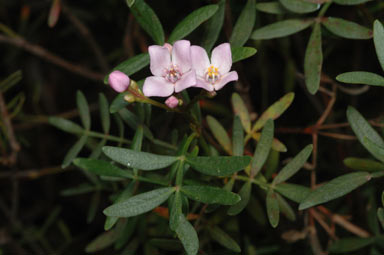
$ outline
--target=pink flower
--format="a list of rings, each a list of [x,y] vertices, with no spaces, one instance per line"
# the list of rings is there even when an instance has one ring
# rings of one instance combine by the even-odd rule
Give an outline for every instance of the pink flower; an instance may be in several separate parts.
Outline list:
[[[155,45],[149,46],[150,64],[150,70],[154,76],[147,77],[143,86],[143,92],[145,96],[150,97],[152,96],[167,97],[171,95],[175,92],[177,93],[196,84],[196,76],[195,72],[192,68],[190,46],[190,42],[186,40],[179,40],[174,43],[173,47],[168,44],[161,46]]]
[[[129,87],[130,83],[130,78],[124,73],[120,71],[117,70],[110,73],[108,80],[108,82],[110,85],[115,91],[120,93],[124,91]]]
[[[166,105],[170,108],[174,108],[178,106],[179,102],[179,100],[174,96],[172,96],[168,98],[165,102]]]
[[[191,51],[192,65],[196,72],[197,82],[195,87],[200,87],[208,91],[216,91],[221,89],[225,85],[229,82],[238,80],[238,75],[236,71],[230,71],[232,64],[232,58],[231,51],[229,43],[223,43],[213,49],[210,61],[206,52],[202,47],[198,46],[191,46]]]

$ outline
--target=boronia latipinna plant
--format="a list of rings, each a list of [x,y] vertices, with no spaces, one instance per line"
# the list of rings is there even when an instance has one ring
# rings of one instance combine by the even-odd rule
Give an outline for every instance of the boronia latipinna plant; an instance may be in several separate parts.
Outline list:
[[[312,30],[305,53],[304,66],[304,81],[309,92],[315,95],[320,85],[323,60],[321,38],[322,25],[336,36],[351,39],[372,39],[372,31],[356,23],[335,17],[326,17],[325,13],[331,4],[352,5],[368,2],[363,0],[310,1],[298,0],[284,0],[256,4],[254,0],[248,0],[240,14],[228,42],[216,44],[224,17],[226,0],[197,9],[183,19],[170,34],[166,43],[162,26],[154,11],[142,0],[126,1],[137,21],[157,45],[148,46],[148,53],[141,53],[120,64],[106,76],[105,81],[119,94],[110,105],[103,93],[99,95],[100,120],[103,132],[92,131],[88,102],[81,92],[77,92],[77,105],[83,126],[62,118],[50,117],[50,124],[80,137],[64,158],[63,167],[73,164],[82,169],[90,182],[63,191],[62,195],[69,195],[93,192],[87,221],[91,222],[98,209],[101,191],[114,192],[110,197],[110,204],[102,210],[106,218],[104,227],[106,231],[100,235],[85,248],[88,253],[95,252],[111,246],[122,254],[137,250],[141,241],[134,234],[144,235],[142,229],[149,229],[156,238],[151,240],[151,244],[178,250],[183,249],[189,255],[197,254],[208,243],[199,243],[199,236],[209,236],[208,240],[236,253],[242,252],[240,243],[224,227],[224,221],[247,209],[259,221],[265,214],[269,223],[274,229],[279,225],[281,212],[289,220],[295,220],[296,214],[287,199],[297,204],[299,210],[307,209],[343,196],[374,178],[382,177],[384,173],[384,142],[380,136],[360,114],[355,108],[348,107],[347,118],[359,141],[378,161],[359,158],[347,158],[344,163],[351,168],[358,171],[340,176],[314,189],[291,182],[290,178],[305,166],[311,169],[306,163],[311,155],[314,145],[310,144],[303,148],[278,171],[279,153],[288,151],[284,143],[275,137],[275,120],[288,109],[294,99],[294,93],[288,93],[270,106],[258,117],[252,117],[239,93],[233,93],[230,100],[233,111],[231,132],[216,118],[209,115],[203,118],[199,104],[201,98],[212,98],[230,83],[240,80],[237,71],[232,70],[232,64],[256,54],[256,49],[242,46],[249,40],[257,41],[288,36],[312,26]],[[272,14],[293,13],[297,16],[318,11],[318,15],[314,17],[287,19],[253,30],[256,10]],[[181,116],[187,129],[173,129],[168,140],[156,139],[156,131],[166,117],[161,111]],[[383,86],[381,78],[372,74],[350,73],[337,76],[339,81]],[[343,251],[344,244],[357,243],[356,249],[380,242],[383,236],[378,233],[375,238],[368,239],[338,240],[330,247],[330,251]],[[383,67],[384,45],[383,25],[378,21],[374,22],[373,37],[379,61]],[[201,25],[205,21],[208,36],[199,45],[192,45],[185,37]],[[151,75],[139,81],[132,80],[133,75],[148,65]],[[86,146],[93,149],[89,157],[78,157],[79,152]],[[111,135],[111,116],[115,119],[118,135]],[[384,210],[380,207],[377,212],[378,219],[384,228]],[[129,141],[125,134],[125,124],[134,135]],[[163,119],[155,122],[154,111]],[[259,197],[263,197],[265,206],[260,206]]]

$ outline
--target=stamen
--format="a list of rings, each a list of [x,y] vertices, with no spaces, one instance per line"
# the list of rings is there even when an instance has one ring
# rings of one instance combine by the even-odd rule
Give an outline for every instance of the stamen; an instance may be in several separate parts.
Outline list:
[[[177,66],[172,65],[169,69],[165,70],[165,79],[170,82],[173,83],[175,83],[181,78],[182,74],[177,67]]]
[[[213,85],[215,83],[219,80],[220,80],[221,76],[218,70],[218,68],[211,65],[210,68],[209,66],[205,75],[205,77],[206,81]]]

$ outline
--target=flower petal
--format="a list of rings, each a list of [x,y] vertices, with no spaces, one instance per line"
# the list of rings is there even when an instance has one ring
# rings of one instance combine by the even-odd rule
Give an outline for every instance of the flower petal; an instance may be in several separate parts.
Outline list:
[[[172,83],[168,82],[162,77],[151,76],[146,78],[143,87],[143,92],[145,96],[150,97],[154,96],[163,97],[167,97],[171,95],[174,91],[174,86]]]
[[[197,76],[204,77],[207,70],[210,65],[210,62],[207,53],[204,48],[203,48],[199,46],[193,46],[195,45],[191,46],[191,53],[192,67],[195,69],[196,73]]]
[[[213,49],[211,59],[212,66],[213,65],[218,68],[221,75],[223,75],[229,72],[231,68],[232,64],[232,58],[230,44],[228,43],[223,43]]]
[[[220,80],[214,84],[214,88],[216,91],[221,89],[223,87],[228,83],[232,81],[234,81],[238,80],[238,75],[236,71],[232,71],[222,76]]]
[[[207,82],[203,79],[198,77],[196,80],[197,81],[195,86],[193,87],[197,87],[202,88],[206,90],[212,92],[210,91],[214,91],[214,86],[211,86],[213,85]]]
[[[153,75],[158,76],[163,76],[164,74],[164,70],[168,69],[170,67],[171,63],[171,58],[170,53],[167,47],[166,46],[162,47],[157,45],[153,45],[148,47],[148,49],[150,57],[150,69]]]
[[[181,79],[176,82],[175,85],[175,92],[177,93],[187,88],[194,86],[196,83],[196,75],[194,70],[192,70],[182,75]]]
[[[179,40],[174,43],[172,50],[172,63],[179,68],[179,70],[183,73],[184,73],[188,72],[191,68],[190,47],[190,42],[187,40]]]
[[[174,108],[178,106],[179,104],[179,100],[174,96],[172,96],[168,98],[165,102],[166,105],[170,108]]]

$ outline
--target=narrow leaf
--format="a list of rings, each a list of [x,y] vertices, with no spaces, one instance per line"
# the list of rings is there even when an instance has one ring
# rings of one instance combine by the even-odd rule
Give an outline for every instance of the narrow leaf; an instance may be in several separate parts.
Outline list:
[[[90,129],[90,116],[89,107],[86,99],[84,95],[81,91],[77,91],[76,100],[77,98],[77,105],[82,123],[85,129],[88,130]]]
[[[277,191],[284,196],[291,200],[295,202],[300,203],[308,196],[311,190],[307,187],[295,184],[287,183],[280,183],[275,186],[275,190]]]
[[[126,2],[128,6],[128,7],[132,7],[135,2],[135,0],[126,0]]]
[[[241,200],[237,203],[233,205],[228,209],[227,214],[232,216],[235,215],[239,214],[248,204],[250,197],[252,189],[252,183],[250,182],[246,182],[242,187],[239,192],[239,193]]]
[[[268,2],[256,3],[256,9],[259,11],[271,14],[284,14],[288,12],[281,4],[281,3],[277,1],[275,2]]]
[[[244,153],[244,133],[240,118],[236,115],[235,114],[233,125],[232,140],[232,155],[237,156],[242,156]]]
[[[234,28],[233,28],[231,36],[229,40],[230,44],[234,47],[239,47],[244,45],[249,38],[250,35],[254,26],[256,16],[255,1],[256,0],[248,0],[235,24]]]
[[[213,240],[214,240],[224,247],[232,251],[237,252],[241,252],[241,248],[240,247],[236,242],[236,241],[232,239],[229,235],[217,226],[213,226],[213,227],[208,228],[210,236],[211,236]]]
[[[216,156],[210,157],[200,156],[196,157],[188,156],[186,158],[186,162],[191,165],[191,167],[200,172],[208,175],[217,176],[226,176],[243,169],[250,163],[251,158],[248,156]]]
[[[345,159],[344,160],[344,164],[350,168],[354,170],[367,171],[371,172],[380,171],[384,171],[384,164],[370,159],[359,158],[349,157]]]
[[[263,127],[268,119],[276,120],[291,104],[294,98],[294,94],[295,93],[291,92],[285,95],[267,109],[259,118],[254,125],[252,129],[252,132],[256,131]]]
[[[356,5],[364,3],[365,3],[373,0],[333,0],[333,2],[334,2],[341,5]]]
[[[59,18],[61,9],[61,0],[53,0],[52,3],[48,17],[48,26],[51,28],[55,26]]]
[[[169,43],[172,43],[183,38],[188,35],[193,31],[201,24],[205,21],[207,20],[215,14],[218,9],[218,5],[207,5],[196,10],[191,13],[180,22],[174,29],[168,39]]]
[[[374,29],[373,27],[374,32],[373,33],[374,43],[377,55],[382,68],[384,71],[384,43],[383,45],[384,39],[384,29],[383,25],[379,20],[375,20],[374,25]]]
[[[132,174],[127,171],[120,168],[110,162],[103,160],[94,159],[82,158],[78,158],[74,160],[74,164],[79,167],[85,170],[101,176],[119,177],[123,177],[132,178]]]
[[[337,198],[343,196],[347,194],[353,190],[369,181],[371,177],[370,173],[364,172],[356,172],[340,176],[312,191],[309,194],[304,201],[301,202],[299,206],[299,210],[307,209],[316,205],[324,203]]]
[[[104,133],[107,134],[109,133],[110,125],[109,105],[109,104],[104,94],[100,93],[99,94],[99,100],[100,114],[101,122],[103,130]]]
[[[148,4],[146,4],[144,0],[136,0],[134,4],[130,8],[133,14],[140,25],[145,31],[149,34],[156,44],[161,45],[165,44],[164,43],[164,33],[163,28],[156,14],[151,8]]]
[[[109,111],[111,114],[115,113],[126,107],[128,104],[129,106],[129,102],[127,102],[124,98],[125,96],[129,94],[129,92],[125,92],[118,94],[112,102],[110,106]]]
[[[320,84],[321,72],[322,68],[323,56],[322,50],[321,31],[321,27],[319,23],[316,23],[311,34],[306,50],[305,54],[304,65],[304,72],[306,85],[308,90],[311,94],[315,94],[319,88]]]
[[[333,253],[346,253],[355,251],[363,248],[374,243],[376,239],[375,237],[366,238],[352,237],[343,238],[335,241],[329,248],[329,251]]]
[[[182,199],[180,191],[176,190],[175,195],[173,197],[173,201],[172,205],[170,209],[170,213],[169,224],[171,230],[175,231],[177,228],[179,224],[180,217],[182,214]]]
[[[231,47],[232,57],[232,63],[234,63],[250,57],[254,55],[258,51],[254,48],[250,47]]]
[[[356,71],[354,72],[348,72],[340,74],[336,77],[336,80],[341,82],[353,84],[363,84],[377,86],[384,86],[384,77],[374,73],[362,71]]]
[[[182,186],[180,190],[184,194],[191,199],[194,200],[205,203],[210,204],[233,205],[240,201],[240,196],[234,193],[221,188],[209,186]]]
[[[273,120],[269,119],[264,126],[259,140],[252,159],[251,168],[251,176],[253,176],[257,175],[262,168],[268,157],[272,144],[274,133],[274,124]]]
[[[243,127],[246,132],[249,133],[250,133],[251,129],[251,125],[250,116],[248,110],[245,105],[244,101],[242,99],[239,94],[235,93],[233,93],[231,99],[233,110],[235,115],[239,116],[240,119]]]
[[[86,246],[85,251],[87,253],[93,253],[101,250],[106,248],[114,243],[118,237],[118,232],[114,230],[110,230],[112,231],[105,232],[96,237],[95,239]]]
[[[62,164],[62,168],[65,168],[71,164],[73,160],[77,157],[78,154],[84,146],[86,142],[88,137],[86,136],[82,136],[71,148],[67,153],[64,159]]]
[[[379,146],[379,145],[368,138],[366,137],[364,137],[366,148],[370,151],[374,152],[375,156],[378,159],[384,163],[384,146]]]
[[[151,210],[160,205],[168,199],[171,194],[176,190],[172,187],[166,187],[139,194],[119,203],[111,205],[104,210],[103,213],[108,216],[121,217],[130,217],[145,213]]]
[[[188,221],[183,214],[180,217],[179,224],[176,230],[175,231],[179,239],[182,243],[186,252],[187,252],[187,255],[196,255],[198,252],[199,246],[199,242],[198,237],[196,231],[193,227]]]
[[[216,139],[228,154],[231,154],[232,150],[231,141],[228,135],[226,130],[224,128],[215,118],[211,116],[207,116],[206,121],[207,119],[207,123],[212,133]]]
[[[273,139],[271,147],[274,150],[278,152],[286,152],[287,150],[286,146],[280,141],[278,139],[274,138]],[[258,142],[260,140],[261,134],[260,132],[255,132],[257,133],[252,133],[252,138],[254,139]]]
[[[165,168],[178,160],[178,158],[173,156],[168,156],[158,155],[150,153],[131,150],[117,147],[107,146],[103,147],[103,151],[108,157],[117,162],[125,166],[142,170],[153,170]]]
[[[290,205],[282,196],[277,193],[275,193],[277,199],[279,204],[279,209],[282,214],[285,215],[286,218],[291,221],[295,221],[296,220],[296,216],[294,211],[292,207]]]
[[[286,20],[277,22],[258,29],[253,32],[251,36],[252,39],[257,40],[270,39],[283,37],[291,35],[301,31],[307,28],[314,23],[313,19],[300,20],[302,19],[288,19]]]
[[[378,154],[367,145],[367,141],[365,137],[383,147],[384,146],[384,142],[383,140],[378,134],[364,118],[356,109],[351,106],[349,106],[347,110],[347,117],[352,129],[356,135],[359,141],[375,158],[380,159],[381,155]]]
[[[66,119],[58,117],[49,117],[48,120],[49,123],[59,129],[66,132],[74,134],[80,134],[84,133],[84,131],[82,127],[75,123]]]
[[[126,60],[115,67],[104,79],[104,83],[108,85],[108,78],[110,73],[116,70],[118,70],[124,73],[129,76],[130,76],[139,71],[148,65],[150,61],[149,54],[147,53],[142,53]]]
[[[266,205],[268,218],[270,223],[273,228],[276,228],[279,222],[279,216],[280,212],[279,207],[279,203],[276,197],[276,195],[273,191],[272,189],[269,189],[267,193],[266,201]]]
[[[308,13],[313,12],[319,9],[320,8],[320,4],[311,3],[307,1],[301,0],[280,0],[280,2],[284,7],[290,11],[298,13]]]
[[[384,210],[381,206],[380,208],[378,208],[377,212],[377,216],[380,223],[383,229],[384,227]]]
[[[23,78],[22,72],[23,71],[19,70],[11,74],[5,79],[0,82],[0,89],[2,93],[4,93],[11,88],[16,84]]]
[[[339,18],[333,17],[326,17],[322,22],[323,25],[330,31],[336,35],[337,35],[344,38],[351,39],[368,39],[372,38],[372,30],[356,23]]]
[[[208,20],[205,26],[205,29],[204,38],[202,41],[201,46],[209,53],[216,42],[219,36],[222,27],[224,22],[224,18],[225,10],[226,0],[221,0],[216,4],[218,5],[218,9],[214,15]]]
[[[284,182],[287,180],[297,172],[305,163],[311,154],[313,147],[312,143],[311,145],[308,145],[293,158],[278,174],[275,178],[272,183],[274,185]]]

